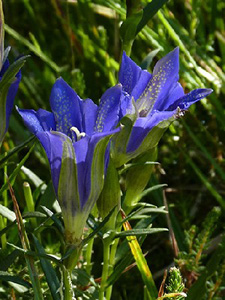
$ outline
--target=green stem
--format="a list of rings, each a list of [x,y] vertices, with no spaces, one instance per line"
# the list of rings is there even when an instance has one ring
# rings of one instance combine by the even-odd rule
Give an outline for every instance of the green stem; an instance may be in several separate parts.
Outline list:
[[[4,202],[4,206],[7,207],[8,205],[8,194],[6,189],[2,194],[2,195]],[[4,185],[7,181],[7,170],[8,172],[7,164],[5,164],[4,169]],[[5,157],[7,156],[7,152],[5,152]]]
[[[109,260],[108,277],[113,273],[113,270],[115,262],[115,257],[119,241],[119,239],[115,239],[117,240],[114,240],[114,242],[111,247],[111,251]],[[106,299],[109,300],[111,299],[111,296],[113,287],[112,285],[110,286],[106,289]]]
[[[134,40],[130,40],[125,43],[123,43],[122,47],[122,51],[123,49],[125,51],[127,56],[130,56],[132,48],[132,47]]]
[[[32,257],[25,255],[25,258],[29,272],[29,275],[31,280],[34,293],[34,300],[44,300],[44,298],[42,292],[40,283],[38,274],[36,270],[34,261]]]
[[[75,297],[72,286],[71,273],[64,265],[63,270],[63,276],[64,292],[64,300],[70,300],[75,299]]]
[[[1,237],[1,239],[2,249],[6,249],[7,243],[6,234],[3,234]],[[0,215],[0,230],[2,230],[5,226],[5,222],[4,218]]]
[[[65,300],[71,300],[76,299],[74,293],[72,286],[72,284],[71,275],[73,270],[77,264],[80,254],[80,252],[82,248],[81,243],[77,245],[71,245],[67,246],[66,253],[70,252],[69,256],[64,260],[64,265],[62,269],[63,275],[64,299]]]
[[[92,265],[91,261],[92,257],[93,250],[94,238],[92,238],[89,242],[86,248],[86,271],[88,275],[91,275]]]
[[[35,207],[32,194],[30,186],[28,182],[24,182],[23,187],[25,199],[27,206],[27,208],[29,212],[33,212],[35,211]],[[34,229],[37,228],[37,220],[34,218],[32,218],[31,221],[31,223]]]
[[[24,250],[29,251],[30,249],[30,245],[23,221],[22,215],[21,215],[18,203],[15,196],[13,189],[9,181],[8,182],[9,190],[11,195],[12,201],[13,199],[14,210],[16,217],[18,228],[18,230],[22,246]],[[35,264],[33,257],[29,256],[30,255],[25,254],[25,258],[27,265],[34,292],[34,299],[37,300],[42,300],[44,299],[42,293],[41,287],[39,279],[38,272],[36,271]]]
[[[65,268],[71,273],[77,264],[80,254],[82,248],[80,243],[79,245],[70,245],[66,252],[69,251],[70,251],[70,247],[71,248],[71,252],[69,256],[65,259],[64,264]]]
[[[104,240],[103,241],[103,264],[102,275],[100,288],[99,293],[99,300],[104,300],[104,293],[108,276],[109,261],[110,253],[110,245],[111,241],[107,239],[106,239]]]

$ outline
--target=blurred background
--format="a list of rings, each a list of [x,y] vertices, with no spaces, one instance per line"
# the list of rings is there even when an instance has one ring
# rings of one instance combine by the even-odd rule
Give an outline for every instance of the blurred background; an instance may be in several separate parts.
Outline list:
[[[170,0],[137,36],[132,48],[131,57],[136,63],[151,72],[156,61],[178,46],[180,47],[180,81],[186,92],[200,87],[213,88],[214,94],[192,106],[183,118],[174,122],[169,128],[160,142],[158,157],[159,163],[149,183],[149,187],[161,183],[167,183],[164,198],[161,190],[155,190],[143,200],[160,206],[167,203],[170,211],[170,219],[179,249],[185,252],[184,232],[189,230],[193,224],[197,226],[197,232],[201,231],[206,216],[216,205],[222,209],[221,216],[216,220],[217,225],[211,236],[207,254],[202,263],[207,263],[213,251],[217,248],[225,222],[225,173],[224,150],[225,128],[225,2],[221,0],[193,0],[176,1]],[[77,0],[47,0],[43,1],[29,0],[3,0],[5,19],[5,47],[12,46],[9,57],[11,61],[23,54],[31,55],[22,70],[23,76],[15,103],[21,108],[44,109],[49,110],[49,98],[52,86],[60,75],[74,88],[81,98],[91,98],[97,103],[105,90],[118,82],[117,77],[121,54],[120,26],[126,15],[126,1],[97,0],[93,1]],[[143,246],[144,252],[149,251],[149,265],[156,279],[161,281],[164,269],[173,263],[174,250],[166,232],[147,238]],[[21,185],[25,178],[36,192],[37,201],[39,201],[40,193],[31,174],[36,175],[50,187],[50,175],[45,155],[40,146],[36,146],[30,158],[25,164],[27,170],[20,173],[14,186],[22,209],[24,204]],[[115,286],[114,297],[120,296],[124,299],[131,299],[128,295],[133,295],[133,299],[138,299],[138,294],[143,285],[136,268],[122,276]],[[21,143],[30,136],[15,109],[10,122],[9,131],[4,144],[5,150]],[[167,227],[168,220],[161,214],[155,221],[158,226]],[[100,270],[96,263],[95,276],[100,276]],[[19,154],[18,161],[25,155],[24,151]],[[143,7],[148,1],[142,0]],[[9,168],[14,168],[15,160]],[[130,287],[127,292],[127,281]],[[49,196],[45,200],[51,202]]]

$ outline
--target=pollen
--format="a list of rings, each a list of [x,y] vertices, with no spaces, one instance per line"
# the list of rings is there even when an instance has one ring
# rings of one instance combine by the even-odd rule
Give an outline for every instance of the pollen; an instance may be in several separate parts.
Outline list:
[[[104,102],[100,102],[98,115],[97,117],[96,124],[94,130],[96,132],[103,132],[104,128],[105,119],[106,119],[111,108],[110,103],[114,101],[114,97],[110,97],[103,103]]]
[[[65,91],[61,91],[60,93],[58,92],[55,97],[54,102],[55,107],[53,111],[54,113],[56,124],[56,130],[64,133],[67,134],[69,129],[72,127],[71,118],[71,108],[70,106],[71,102],[69,98],[66,94]]]
[[[143,115],[143,111],[145,116],[150,113],[152,109],[160,94],[165,87],[167,80],[169,77],[173,68],[173,64],[171,60],[168,60],[165,64],[160,66],[157,73],[150,79],[146,87],[140,97],[137,101],[137,106],[139,113]]]

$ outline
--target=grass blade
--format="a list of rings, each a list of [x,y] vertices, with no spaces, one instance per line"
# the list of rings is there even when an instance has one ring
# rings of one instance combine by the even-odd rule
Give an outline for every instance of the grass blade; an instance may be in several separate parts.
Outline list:
[[[127,240],[129,244],[130,248],[135,260],[138,268],[141,274],[143,280],[147,288],[150,300],[155,300],[157,297],[157,289],[154,282],[151,272],[148,266],[145,258],[143,254],[140,246],[136,237],[134,236],[126,236]],[[123,227],[125,231],[132,230],[132,229],[128,221],[127,220],[124,224],[123,222]],[[122,218],[126,217],[124,213],[121,211]]]

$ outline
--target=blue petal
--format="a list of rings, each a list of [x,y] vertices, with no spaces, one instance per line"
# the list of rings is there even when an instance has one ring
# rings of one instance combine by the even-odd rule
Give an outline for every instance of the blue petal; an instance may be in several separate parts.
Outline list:
[[[83,129],[86,134],[90,135],[93,133],[96,120],[97,116],[97,112],[98,106],[90,99],[84,99],[86,100],[82,101],[82,111],[83,125]]]
[[[174,87],[174,88],[170,90],[167,97],[165,98],[164,99],[163,103],[159,106],[158,110],[161,111],[167,110],[167,108],[180,98],[184,96],[185,95],[184,92],[183,87],[179,84],[181,83],[177,82]]]
[[[157,63],[153,71],[153,75],[139,99],[137,101],[137,105],[139,112],[144,111],[148,114],[153,110],[159,110],[159,109],[170,91],[170,89],[173,89],[177,82],[179,78],[179,48],[176,48],[171,52],[164,57],[159,61]]]
[[[70,128],[74,126],[81,132],[83,131],[82,125],[81,114],[81,110],[80,106],[82,101],[72,88],[61,78],[56,80],[56,81],[52,89],[50,97],[50,102],[51,108],[55,118],[56,126],[56,130],[65,134],[71,136]]]
[[[39,132],[46,131],[55,130],[55,128],[54,115],[50,112],[40,109],[36,112],[36,111],[28,109],[17,109],[23,120],[25,124],[32,133],[36,135]]]
[[[101,189],[99,186],[92,186],[93,184],[91,181],[91,174],[93,167],[93,158],[96,146],[102,139],[119,131],[120,129],[118,128],[112,131],[104,132],[95,134],[90,137],[86,137],[77,142],[73,144],[75,149],[76,159],[78,170],[78,176],[79,182],[78,182],[80,197],[80,203],[82,210],[89,199],[91,189],[94,190],[94,194],[91,199],[92,203],[96,203],[95,202],[99,196]],[[106,151],[102,158],[97,155],[98,159],[101,158],[104,163],[106,170],[106,165],[108,161],[109,151]],[[98,165],[94,172],[96,173],[96,177],[99,175]],[[103,180],[103,178],[100,179]]]
[[[197,89],[195,90],[194,90],[180,98],[172,104],[171,104],[167,110],[173,110],[177,108],[178,107],[185,110],[189,108],[192,104],[206,97],[214,91],[211,89]]]
[[[148,72],[145,70],[144,69],[141,73],[141,74],[138,81],[134,87],[132,92],[131,94],[132,98],[133,96],[136,102],[144,91],[148,83],[152,77],[152,75]]]
[[[25,124],[32,133],[36,135],[38,133],[36,132],[40,132],[44,131],[44,130],[37,115],[36,111],[28,109],[19,109],[17,108],[18,111],[21,116],[22,117]]]
[[[144,139],[151,130],[151,129],[157,125],[161,122],[169,119],[175,115],[177,111],[169,111],[161,112],[155,111],[151,117],[138,118],[133,127],[129,141],[127,147],[127,151],[128,153],[133,152],[138,149],[139,145],[140,146]]]
[[[109,131],[117,125],[119,117],[120,103],[120,101],[122,93],[122,88],[120,84],[117,85],[107,90],[103,95],[100,101],[100,103],[98,109],[96,122],[94,130],[99,133],[105,131]]]
[[[5,132],[7,131],[9,123],[9,119],[14,105],[14,101],[19,85],[19,84],[21,80],[21,71],[19,71],[16,76],[16,78],[14,82],[13,82],[9,88],[7,95],[6,106],[6,127]]]
[[[67,136],[61,133],[57,132],[39,131],[36,135],[45,150],[50,165],[51,171],[52,180],[56,195],[57,195],[58,191],[58,187],[60,172],[62,160],[63,148],[63,144],[68,138]]]
[[[140,76],[142,71],[140,67],[135,64],[126,54],[127,53],[123,52],[121,64],[118,76],[119,77],[119,81],[122,85],[124,90],[129,94],[131,94],[132,91]]]
[[[49,131],[54,130],[54,131],[56,130],[56,126],[54,116],[55,115],[51,112],[49,112],[43,109],[39,109],[37,112],[37,116],[41,124],[44,131]]]
[[[135,112],[135,108],[132,101],[132,97],[128,94],[125,92],[123,92],[121,98],[121,102],[119,116],[119,120],[123,118],[126,115],[134,114]]]

